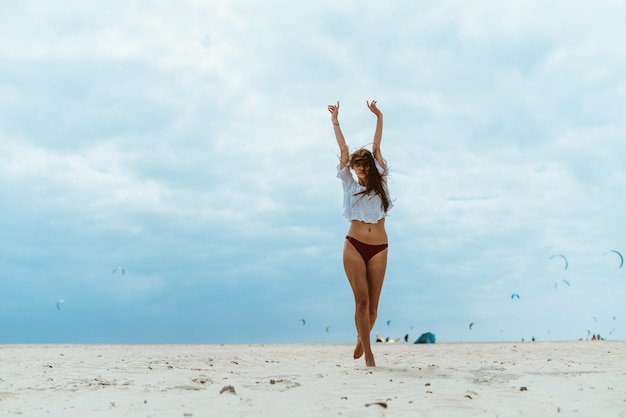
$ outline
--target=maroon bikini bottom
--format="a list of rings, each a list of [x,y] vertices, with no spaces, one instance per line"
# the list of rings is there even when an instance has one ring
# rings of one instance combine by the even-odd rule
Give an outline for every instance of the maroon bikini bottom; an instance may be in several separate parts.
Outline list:
[[[346,238],[354,247],[359,253],[363,259],[366,263],[374,256],[388,247],[387,243],[383,244],[373,245],[364,243],[350,236],[346,236]]]

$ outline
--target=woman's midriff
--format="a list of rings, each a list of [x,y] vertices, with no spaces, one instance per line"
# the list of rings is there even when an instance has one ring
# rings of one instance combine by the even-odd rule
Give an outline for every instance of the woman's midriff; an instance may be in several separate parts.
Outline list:
[[[364,243],[373,245],[389,243],[384,225],[385,218],[379,220],[376,224],[353,220],[347,234],[348,235]]]

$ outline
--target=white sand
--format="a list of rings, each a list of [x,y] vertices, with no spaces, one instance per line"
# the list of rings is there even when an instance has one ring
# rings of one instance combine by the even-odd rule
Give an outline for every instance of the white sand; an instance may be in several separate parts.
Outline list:
[[[243,345],[0,345],[0,416],[41,417],[313,417],[514,417],[518,416],[601,417],[626,417],[626,342],[589,341],[549,343],[469,343],[422,345],[402,343],[373,345],[378,368],[366,368],[362,360],[352,360],[352,344]],[[235,393],[220,390],[229,385],[234,388]]]

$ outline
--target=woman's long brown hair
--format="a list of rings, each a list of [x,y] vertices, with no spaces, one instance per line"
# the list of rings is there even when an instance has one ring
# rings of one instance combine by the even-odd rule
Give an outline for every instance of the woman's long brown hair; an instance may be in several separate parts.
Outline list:
[[[379,173],[376,167],[373,155],[370,151],[364,148],[361,148],[350,155],[350,165],[360,164],[364,166],[368,167],[367,184],[365,190],[356,194],[369,195],[372,191],[380,197],[381,201],[381,206],[386,213],[389,208],[389,197],[388,197],[384,187],[384,175]]]

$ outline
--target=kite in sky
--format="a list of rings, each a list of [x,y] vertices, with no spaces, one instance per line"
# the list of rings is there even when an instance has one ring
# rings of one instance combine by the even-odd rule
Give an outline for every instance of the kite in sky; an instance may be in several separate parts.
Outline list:
[[[564,284],[568,286],[569,287],[571,287],[571,283],[570,285],[569,281],[563,279],[563,280],[556,281],[554,285],[555,289],[558,289],[558,287],[560,284]]]
[[[562,258],[564,261],[564,270],[567,270],[569,264],[567,258],[562,254],[557,254],[550,256],[550,260],[551,259],[558,257]]]

